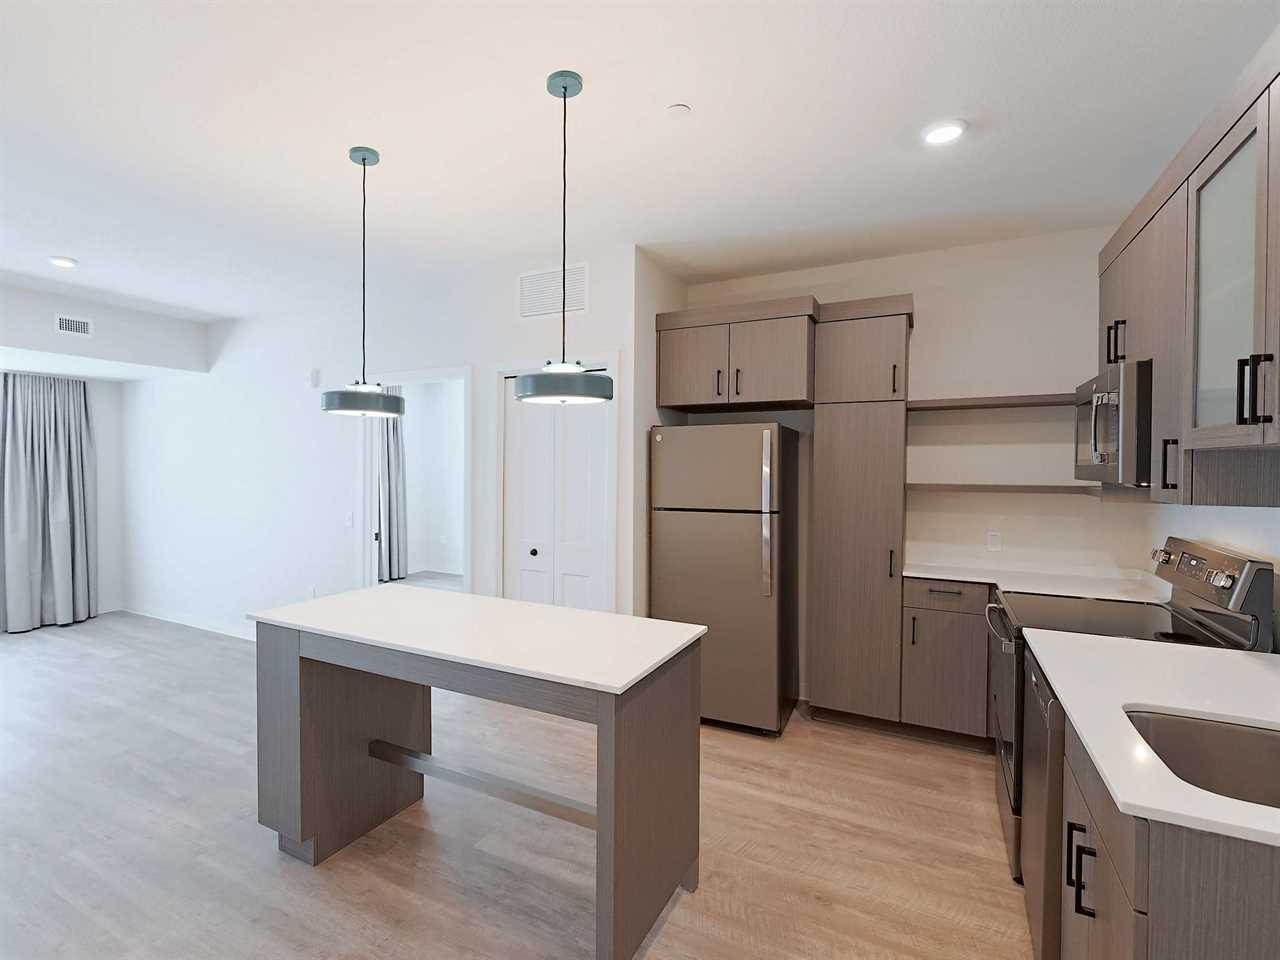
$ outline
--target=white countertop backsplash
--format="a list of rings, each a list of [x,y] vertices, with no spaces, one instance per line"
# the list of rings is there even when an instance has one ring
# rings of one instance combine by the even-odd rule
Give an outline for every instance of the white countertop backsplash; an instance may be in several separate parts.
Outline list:
[[[1019,592],[1155,603],[1169,601],[1172,586],[1149,571],[1135,569],[1096,567],[1045,569],[1001,567],[988,561],[970,563],[956,559],[940,562],[908,557],[901,572],[904,577],[996,584],[1002,592]]]
[[[1280,655],[1218,650],[1132,639],[1027,629],[1024,636],[1121,813],[1280,847],[1280,809],[1210,793],[1175,776],[1146,743],[1126,715],[1126,709],[1173,714],[1280,730]]]

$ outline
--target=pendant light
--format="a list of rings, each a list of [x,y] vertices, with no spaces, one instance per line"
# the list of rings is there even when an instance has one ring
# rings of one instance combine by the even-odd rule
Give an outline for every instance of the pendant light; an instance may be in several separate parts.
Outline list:
[[[582,92],[582,77],[574,71],[560,69],[547,78],[547,92],[563,101],[562,196],[562,351],[560,362],[548,361],[540,371],[516,377],[514,392],[517,399],[528,403],[551,404],[584,404],[604,402],[613,399],[613,380],[608,375],[587,371],[579,362],[567,362],[566,348],[567,278],[567,100]]]
[[[342,389],[327,391],[322,394],[322,411],[333,414],[384,418],[400,416],[404,411],[404,397],[385,392],[381,384],[369,384],[366,380],[366,251],[366,210],[367,206],[366,183],[368,167],[377,164],[380,158],[378,152],[371,147],[357,146],[349,149],[349,159],[361,167],[362,203],[361,226],[361,322],[361,366],[360,379]]]

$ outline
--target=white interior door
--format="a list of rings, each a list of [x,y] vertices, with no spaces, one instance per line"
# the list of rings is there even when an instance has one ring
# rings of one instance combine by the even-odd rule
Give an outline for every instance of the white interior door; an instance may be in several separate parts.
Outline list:
[[[514,380],[505,381],[504,464],[504,549],[503,592],[506,597],[590,609],[613,610],[614,602],[611,525],[615,506],[611,501],[616,409],[612,403],[572,406],[524,404],[514,398]]]

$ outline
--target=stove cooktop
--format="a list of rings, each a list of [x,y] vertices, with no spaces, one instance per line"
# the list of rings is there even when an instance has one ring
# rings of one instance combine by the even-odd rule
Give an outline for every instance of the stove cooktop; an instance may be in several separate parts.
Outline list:
[[[1212,647],[1232,647],[1237,646],[1166,605],[1021,593],[1002,593],[1004,605],[1018,627],[1121,637]],[[1241,629],[1237,618],[1232,617],[1218,625],[1234,635]],[[1201,615],[1208,615],[1208,611],[1200,611]]]

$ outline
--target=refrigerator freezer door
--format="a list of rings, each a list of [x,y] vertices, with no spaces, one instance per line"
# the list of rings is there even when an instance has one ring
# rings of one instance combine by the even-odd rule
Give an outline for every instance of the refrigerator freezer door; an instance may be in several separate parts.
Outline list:
[[[761,515],[700,512],[654,511],[651,515],[651,579],[650,612],[653,617],[706,625],[709,631],[702,639],[702,717],[769,730],[779,729],[781,692],[778,593],[767,585],[761,546]],[[775,515],[769,518],[771,561],[776,566],[781,518]]]
[[[777,423],[754,423],[750,424],[717,424],[650,428],[650,503],[653,508],[752,511],[762,511],[762,495],[769,511],[777,511],[781,502],[777,467],[780,463],[779,430]],[[768,458],[762,456],[765,435],[769,437]]]

